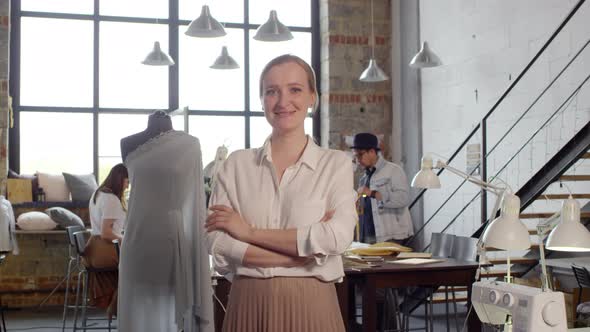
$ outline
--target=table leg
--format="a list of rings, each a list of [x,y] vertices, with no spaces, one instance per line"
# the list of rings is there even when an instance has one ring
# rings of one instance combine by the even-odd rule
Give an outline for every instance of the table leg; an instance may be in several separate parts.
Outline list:
[[[349,277],[344,277],[342,283],[336,283],[335,286],[341,313],[346,331],[348,331],[349,310],[349,302],[352,300],[354,304],[354,297],[351,298],[351,294],[349,291]]]
[[[470,307],[471,309],[469,315],[467,318],[467,331],[470,332],[480,332],[482,331],[482,327],[481,322],[477,316],[476,310],[472,308],[471,298],[472,292],[472,285],[471,283],[468,287],[467,297],[468,299],[467,306],[468,304],[468,311]],[[473,280],[475,280],[475,276],[473,276]]]
[[[376,301],[376,281],[372,278],[368,277],[364,282],[362,288],[362,300],[363,304],[362,319],[363,331],[372,332],[377,331],[376,316],[377,312]]]

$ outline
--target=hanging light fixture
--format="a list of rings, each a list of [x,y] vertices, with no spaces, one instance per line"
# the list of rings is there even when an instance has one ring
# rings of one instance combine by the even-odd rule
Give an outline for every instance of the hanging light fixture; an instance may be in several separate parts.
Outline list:
[[[413,68],[423,68],[434,67],[442,65],[440,58],[430,49],[427,42],[423,42],[422,46],[420,50],[412,59],[409,66]]]
[[[225,36],[226,34],[224,27],[215,19],[211,16],[209,8],[207,5],[203,5],[201,13],[199,17],[191,22],[185,32],[185,35],[193,37],[201,37],[208,38]]]
[[[269,18],[266,23],[262,24],[257,30],[254,39],[259,41],[276,42],[285,41],[293,39],[293,37],[289,29],[283,24],[279,21],[276,10],[271,10],[270,13]]]
[[[222,47],[221,55],[215,60],[214,64],[210,66],[210,68],[215,69],[235,69],[239,68],[239,67],[238,63],[229,55],[226,45]]]
[[[374,29],[374,19],[373,4],[373,0],[371,0],[371,56],[368,67],[363,71],[359,79],[360,81],[367,82],[379,82],[388,80],[388,77],[385,73],[377,64],[374,53],[375,44]]]
[[[160,66],[171,66],[175,64],[172,58],[167,54],[161,50],[160,43],[157,41],[155,41],[153,49],[146,57],[141,63],[145,65]]]

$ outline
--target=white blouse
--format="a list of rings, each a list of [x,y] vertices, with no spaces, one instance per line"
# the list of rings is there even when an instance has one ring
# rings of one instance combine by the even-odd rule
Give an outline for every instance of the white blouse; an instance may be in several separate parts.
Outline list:
[[[103,222],[106,219],[114,219],[113,229],[113,233],[119,236],[122,236],[126,217],[126,213],[118,197],[112,193],[98,192],[98,196],[96,198],[96,204],[94,201],[95,192],[92,196],[89,203],[89,212],[92,230],[91,231],[91,235],[101,235]]]
[[[341,151],[319,148],[310,137],[304,151],[298,162],[286,169],[280,183],[276,174],[271,157],[271,146],[269,138],[262,148],[236,151],[229,156],[218,173],[217,184],[213,190],[209,205],[228,205],[240,214],[243,219],[253,227],[264,229],[297,229],[297,248],[299,256],[316,258],[302,267],[277,267],[267,268],[242,266],[242,259],[249,244],[235,239],[227,233],[219,231],[208,233],[209,250],[216,270],[230,280],[236,275],[264,278],[279,276],[306,277],[315,277],[324,281],[338,281],[344,276],[341,255],[352,241],[357,218],[355,207],[356,193],[353,186],[352,161]],[[335,210],[333,217],[328,222],[319,222],[328,210]]]

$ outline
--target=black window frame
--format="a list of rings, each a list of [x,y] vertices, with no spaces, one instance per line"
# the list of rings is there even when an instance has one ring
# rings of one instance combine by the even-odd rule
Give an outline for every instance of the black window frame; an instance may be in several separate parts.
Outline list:
[[[174,60],[179,59],[179,27],[188,25],[191,21],[179,19],[179,0],[169,0],[169,19],[155,18],[129,17],[99,15],[99,0],[94,0],[94,9],[93,14],[80,14],[58,13],[31,11],[21,11],[21,0],[12,0],[11,5],[10,59],[9,91],[12,98],[12,102],[14,126],[9,130],[9,168],[20,173],[20,112],[30,112],[89,113],[93,115],[93,173],[98,177],[99,163],[99,127],[98,114],[150,114],[155,109],[119,108],[111,108],[99,107],[99,50],[100,22],[109,21],[118,22],[164,24],[169,25],[169,53]],[[24,106],[20,104],[21,17],[27,17],[90,20],[94,22],[93,63],[93,98],[92,107],[70,107]],[[250,50],[250,31],[255,30],[260,24],[249,24],[249,2],[254,0],[243,0],[244,10],[244,23],[221,22],[225,27],[242,29],[244,33],[244,62],[240,69],[244,71],[244,111],[189,109],[189,115],[235,116],[243,116],[245,128],[245,148],[250,148],[250,118],[264,116],[263,112],[250,110]],[[311,4],[311,27],[288,26],[291,31],[311,33],[311,64],[316,74],[316,84],[319,94],[321,90],[320,85],[320,59],[319,0],[309,0]],[[179,109],[179,65],[169,66],[168,95],[168,111]],[[313,136],[317,143],[321,143],[320,125],[320,116],[321,110],[319,107],[311,116],[313,120]]]

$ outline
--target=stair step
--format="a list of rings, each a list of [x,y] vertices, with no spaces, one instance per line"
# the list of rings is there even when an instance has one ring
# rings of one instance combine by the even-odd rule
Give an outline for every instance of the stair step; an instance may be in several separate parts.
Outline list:
[[[533,258],[519,257],[511,257],[510,259],[510,263],[513,264],[535,265],[539,263],[538,259]],[[507,260],[506,258],[502,258],[500,259],[490,259],[490,263],[497,265],[507,264]]]
[[[507,275],[507,270],[492,270],[488,272],[484,271],[480,274],[481,278],[499,278],[503,277]],[[514,277],[522,277],[524,274],[524,272],[518,271],[511,271],[511,276]]]
[[[537,200],[550,199],[562,200],[563,199],[568,199],[570,195],[568,194],[548,194],[544,195],[540,195],[536,198]],[[577,199],[590,199],[590,194],[572,194],[572,198]]]
[[[467,287],[463,286],[454,286],[453,289],[456,292],[454,293],[461,292],[465,292],[469,289]],[[445,290],[444,286],[440,286],[435,292],[436,293],[445,293]],[[449,293],[451,292],[451,288],[449,286]]]
[[[489,252],[498,251],[503,251],[503,250],[490,247],[486,247],[485,250]],[[531,246],[529,250],[537,250],[539,248],[539,244],[531,244]]]
[[[456,302],[467,302],[468,299],[466,295],[455,295],[455,299],[453,301],[453,298],[451,294],[449,294],[448,297],[448,301],[449,303]],[[439,304],[447,302],[444,296],[444,295],[440,296],[434,296],[432,302],[434,304]]]
[[[561,181],[590,181],[590,175],[563,175],[558,179]]]
[[[554,214],[554,212],[541,212],[537,213],[521,213],[520,215],[520,219],[527,219],[548,218]],[[590,211],[585,211],[587,212],[581,212],[581,218],[590,218]]]

